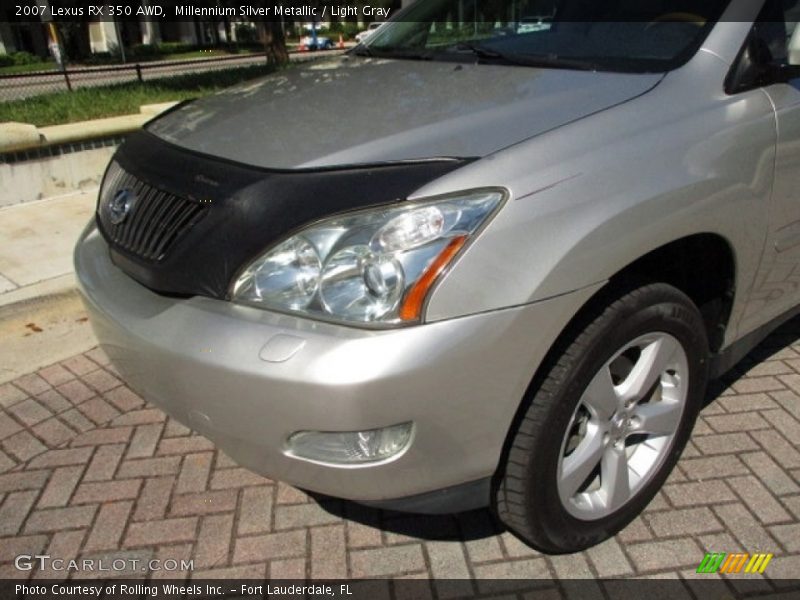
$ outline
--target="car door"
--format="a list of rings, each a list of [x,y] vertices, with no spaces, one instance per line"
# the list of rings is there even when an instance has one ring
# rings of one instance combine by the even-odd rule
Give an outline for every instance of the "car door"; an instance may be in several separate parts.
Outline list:
[[[743,322],[745,331],[780,316],[800,304],[800,78],[784,83],[762,69],[758,83],[771,100],[776,111],[777,141],[775,173],[766,244],[762,261],[744,321],[749,321],[750,328]],[[800,65],[800,5],[798,1],[767,0],[758,22],[754,25],[749,58],[765,65],[793,64]]]

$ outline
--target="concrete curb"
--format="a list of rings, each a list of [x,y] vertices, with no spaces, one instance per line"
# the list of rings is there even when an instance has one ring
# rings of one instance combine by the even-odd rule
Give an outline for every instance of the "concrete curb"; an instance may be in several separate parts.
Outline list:
[[[0,162],[0,178],[5,184],[0,191],[0,207],[10,206],[99,185],[103,172],[117,145],[127,134],[140,130],[147,121],[175,106],[179,102],[166,102],[140,106],[138,114],[127,115],[45,127],[36,127],[30,124],[10,122],[0,123],[0,154],[7,153],[13,160]],[[20,153],[24,159],[15,159],[15,153]]]
[[[97,342],[90,327],[78,289],[75,272],[68,272],[0,294],[0,338],[3,342],[0,346],[0,385],[30,371],[95,347]]]
[[[53,145],[118,135],[138,130],[149,120],[161,113],[175,106],[178,102],[168,102],[155,104],[141,105],[139,114],[127,115],[39,128],[30,124],[12,122],[0,123],[0,152],[9,152],[29,150]]]
[[[95,211],[96,193],[78,193],[9,207],[0,208],[0,278],[7,283],[0,290],[0,323],[10,314],[11,307],[23,305],[38,297],[58,297],[75,289],[76,285],[72,256],[75,242]]]
[[[29,303],[41,299],[55,299],[73,293],[78,288],[74,272],[61,275],[0,294],[0,321],[17,312],[18,308],[24,306]]]
[[[59,278],[32,285],[16,291],[0,295],[0,336],[5,341],[0,347],[0,385],[28,372],[33,368],[39,368],[88,350],[97,345],[76,286],[74,273]]]

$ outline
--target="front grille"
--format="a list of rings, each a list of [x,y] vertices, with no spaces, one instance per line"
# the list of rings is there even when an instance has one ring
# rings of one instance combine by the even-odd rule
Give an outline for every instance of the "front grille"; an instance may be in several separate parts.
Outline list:
[[[159,262],[163,259],[177,240],[196,224],[206,212],[208,207],[156,188],[138,179],[124,170],[115,161],[110,166],[105,178],[100,198],[99,213],[102,228],[109,242],[116,247],[147,261]],[[135,198],[128,213],[120,223],[112,223],[110,204],[120,190],[128,190]]]

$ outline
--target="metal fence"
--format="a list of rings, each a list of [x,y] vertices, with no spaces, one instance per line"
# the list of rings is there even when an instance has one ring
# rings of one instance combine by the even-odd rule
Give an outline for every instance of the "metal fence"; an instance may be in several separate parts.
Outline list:
[[[227,57],[207,58],[178,61],[158,61],[115,66],[91,67],[72,69],[34,72],[9,75],[0,75],[0,102],[24,99],[47,93],[74,90],[79,88],[109,85],[134,81],[145,81],[192,73],[230,69],[234,67],[264,64],[265,54],[247,54]],[[317,54],[327,54],[327,52],[315,53],[292,54],[292,60],[303,60]]]

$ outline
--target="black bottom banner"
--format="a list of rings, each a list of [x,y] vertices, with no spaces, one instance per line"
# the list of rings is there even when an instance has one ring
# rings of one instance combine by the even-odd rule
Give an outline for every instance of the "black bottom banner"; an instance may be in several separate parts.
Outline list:
[[[503,579],[483,580],[430,580],[422,579],[309,581],[299,580],[150,580],[44,580],[36,581],[0,580],[0,598],[26,600],[73,600],[94,598],[114,600],[153,599],[174,600],[209,598],[287,599],[291,598],[353,600],[396,600],[480,598],[560,599],[612,599],[651,600],[668,599],[729,600],[733,598],[778,598],[787,600],[800,597],[800,580],[773,580],[768,583],[762,579],[727,579],[714,577],[706,579],[698,579],[532,580]]]

